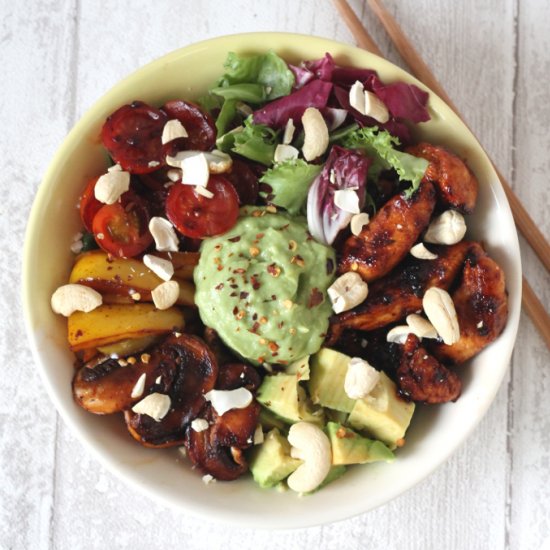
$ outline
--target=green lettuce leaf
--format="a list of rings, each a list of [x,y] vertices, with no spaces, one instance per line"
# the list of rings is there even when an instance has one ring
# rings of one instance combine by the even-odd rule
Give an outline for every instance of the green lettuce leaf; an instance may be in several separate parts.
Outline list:
[[[418,188],[426,170],[429,164],[427,160],[399,151],[395,148],[400,143],[398,139],[384,130],[380,130],[375,126],[358,129],[344,136],[341,141],[342,145],[347,148],[363,150],[373,163],[369,171],[369,176],[375,178],[382,170],[395,169],[401,181],[409,181],[412,185],[405,193],[406,198],[410,198]]]
[[[218,87],[224,88],[239,84],[252,83],[261,85],[265,92],[265,100],[272,100],[290,94],[295,81],[295,77],[288,67],[285,61],[272,51],[262,55],[246,57],[241,57],[233,52],[229,53],[224,65],[226,71],[218,82]],[[241,97],[242,101],[248,101]]]
[[[222,106],[225,100],[221,97],[208,92],[208,93],[198,98],[197,102],[201,108],[208,112],[209,114],[213,115],[215,111],[219,110]]]
[[[265,125],[259,124],[253,124],[251,115],[244,122],[243,126],[233,130],[219,137],[216,142],[217,148],[227,153],[233,152],[252,160],[268,166],[272,165],[275,149],[278,142],[278,131],[272,129]]]
[[[267,98],[265,91],[265,87],[260,84],[254,83],[243,83],[241,84],[236,84],[223,87],[217,87],[210,89],[211,93],[222,97],[226,100],[238,100],[249,103],[258,104],[264,102]]]
[[[301,159],[293,159],[278,164],[267,170],[261,178],[259,182],[268,184],[273,190],[269,193],[261,191],[259,194],[268,199],[272,204],[285,208],[290,214],[295,215],[299,213],[307,198],[309,187],[312,182],[322,169],[321,165],[309,164]]]
[[[237,101],[235,100],[225,100],[222,106],[216,119],[215,123],[217,134],[221,136],[226,133],[227,129],[234,118],[237,111],[236,107]]]

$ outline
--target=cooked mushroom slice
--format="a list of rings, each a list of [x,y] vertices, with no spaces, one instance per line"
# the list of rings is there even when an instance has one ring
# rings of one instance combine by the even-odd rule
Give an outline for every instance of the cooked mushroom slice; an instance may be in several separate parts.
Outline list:
[[[187,429],[184,443],[187,450],[187,454],[191,461],[205,474],[209,474],[219,480],[229,481],[235,479],[247,471],[248,466],[243,454],[241,448],[251,446],[253,439],[253,435],[258,422],[260,406],[255,401],[246,409],[240,409],[228,412],[220,417],[215,413],[209,404],[200,415],[210,423],[209,429],[198,432],[190,428]],[[234,418],[227,416],[234,412],[241,411],[242,415],[247,409],[251,409],[247,413],[248,418],[246,423],[250,430],[245,434],[242,427],[236,432],[232,432],[231,423],[226,423],[227,418]],[[237,445],[244,441],[244,445]]]
[[[430,354],[426,350],[415,335],[410,334],[403,346],[400,365],[397,371],[397,383],[401,394],[411,400],[434,404],[455,401],[461,393],[462,383],[457,374],[446,367]]]
[[[119,360],[103,356],[89,362],[77,371],[73,380],[73,395],[76,402],[86,410],[95,414],[108,414],[120,412],[131,407],[140,400],[140,396],[132,397],[133,390],[141,377],[145,374],[145,381],[141,382],[147,390],[152,386],[157,375],[155,373],[159,362],[151,361],[144,363],[137,355],[135,364],[131,365],[127,364],[126,360]],[[120,363],[129,365],[123,367]]]
[[[444,289],[448,289],[458,275],[472,243],[464,241],[451,246],[433,246],[434,250],[438,256],[435,260],[421,260],[409,257],[387,277],[370,285],[369,296],[360,306],[331,318],[331,329],[329,342],[334,342],[344,329],[358,329],[366,331],[373,330],[404,319],[409,314],[422,310],[422,297],[427,288],[435,286]]]
[[[215,356],[219,365],[231,362],[235,360],[235,356],[231,352],[219,336],[216,330],[209,327],[205,327],[203,333],[204,340]]]
[[[261,384],[262,380],[258,370],[252,366],[241,363],[227,363],[219,368],[218,378],[216,384],[216,389],[225,390],[229,390],[236,389],[243,386],[252,392],[255,392]]]
[[[429,349],[438,359],[456,364],[463,363],[478,353],[499,336],[506,324],[508,312],[504,273],[495,261],[490,258],[480,245],[476,243],[466,261],[463,272],[462,280],[452,296],[460,327],[460,339],[456,343],[449,346],[439,343],[431,343]]]
[[[252,445],[254,433],[259,421],[260,405],[254,400],[248,407],[241,409],[232,409],[219,416],[214,412],[214,429],[216,437],[216,441],[221,445],[226,446],[232,446],[240,448],[246,448]]]
[[[441,147],[425,143],[421,143],[415,146],[407,148],[406,152],[415,156],[423,158],[430,162],[424,177],[424,181],[430,181],[435,186],[439,201],[443,206],[455,208],[463,213],[472,213],[476,203],[478,191],[478,182],[476,178],[463,161],[457,156]]]
[[[154,383],[146,393],[158,392],[169,396],[171,400],[171,408],[164,418],[158,422],[146,414],[139,414],[129,410],[125,412],[127,426],[132,436],[142,444],[149,447],[165,447],[182,444],[186,427],[199,413],[206,403],[203,394],[214,388],[218,373],[218,367],[214,356],[202,340],[195,336],[184,334],[171,336],[151,351],[150,362],[156,362],[158,366],[154,373]]]
[[[388,273],[405,257],[424,229],[428,226],[435,203],[435,192],[431,183],[425,181],[411,198],[407,199],[401,194],[392,197],[375,215],[358,236],[352,235],[345,241],[339,266],[339,273],[343,273],[356,270],[367,283],[380,278]]]

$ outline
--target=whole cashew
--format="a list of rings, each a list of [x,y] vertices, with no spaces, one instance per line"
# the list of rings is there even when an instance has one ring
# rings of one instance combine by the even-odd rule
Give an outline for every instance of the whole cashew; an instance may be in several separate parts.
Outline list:
[[[311,491],[317,488],[327,476],[332,464],[332,454],[330,442],[327,436],[319,427],[307,422],[299,422],[290,426],[288,440],[291,445],[291,457],[303,460],[302,464],[290,475],[287,481],[289,487],[293,490],[302,493]]]

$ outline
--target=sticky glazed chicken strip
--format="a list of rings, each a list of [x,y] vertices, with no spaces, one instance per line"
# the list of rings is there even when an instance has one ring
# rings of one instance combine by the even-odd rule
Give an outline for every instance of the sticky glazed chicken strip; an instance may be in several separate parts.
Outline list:
[[[430,350],[438,359],[456,364],[463,363],[478,353],[485,347],[499,336],[506,324],[508,312],[504,273],[495,261],[491,259],[478,243],[474,243],[473,247],[466,260],[460,285],[452,295],[460,328],[460,340],[451,346],[440,343],[431,344]]]
[[[397,381],[401,394],[414,401],[423,402],[430,404],[444,403],[450,401],[454,401],[460,396],[462,385],[461,381],[457,374],[449,369],[430,354],[426,350],[415,335],[410,334],[402,348],[400,364],[397,370]]]
[[[430,163],[425,173],[423,181],[430,181],[435,187],[439,201],[444,207],[451,207],[465,214],[473,213],[478,193],[478,181],[474,175],[460,158],[442,147],[426,143],[421,143],[406,149],[407,153],[428,160]]]
[[[432,286],[436,286],[445,290],[449,288],[460,272],[467,254],[472,246],[471,242],[463,241],[454,245],[448,246],[432,246],[433,251],[439,256],[433,260],[421,260],[411,257],[407,259],[387,277],[374,283],[370,287],[368,297],[362,304],[351,310],[335,316],[331,320],[331,332],[330,341],[336,340],[344,329],[356,329],[366,331],[371,331],[398,321],[410,314],[422,309],[422,298],[426,290]]]
[[[435,192],[431,182],[424,182],[409,200],[400,194],[393,197],[378,211],[370,222],[361,232],[358,236],[350,236],[344,244],[338,269],[340,273],[356,270],[367,283],[379,279],[388,273],[405,257],[424,229],[428,226],[435,203]]]

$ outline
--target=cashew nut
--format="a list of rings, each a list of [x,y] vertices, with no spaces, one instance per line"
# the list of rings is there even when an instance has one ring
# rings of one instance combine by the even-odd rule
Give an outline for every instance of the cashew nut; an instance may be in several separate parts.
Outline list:
[[[446,345],[451,345],[457,342],[460,337],[460,331],[456,311],[451,297],[447,291],[436,287],[432,287],[427,290],[423,298],[423,308],[428,318]]]
[[[334,313],[341,313],[350,309],[362,303],[367,298],[368,292],[368,284],[362,280],[361,276],[355,272],[347,272],[336,279],[333,284],[326,290],[332,303]]]
[[[138,414],[145,414],[157,422],[163,419],[169,411],[171,406],[171,400],[168,395],[157,393],[157,392],[148,395],[132,407],[132,411]]]
[[[203,395],[205,399],[211,402],[212,406],[216,411],[219,416],[221,416],[231,409],[242,409],[249,406],[253,399],[252,393],[246,388],[241,387],[233,390],[211,390]]]
[[[389,119],[389,112],[385,104],[373,93],[369,91],[364,91],[365,105],[365,115],[375,119],[378,122],[382,123],[386,123]]]
[[[158,251],[178,251],[179,246],[179,242],[173,226],[167,219],[155,216],[150,219],[149,226],[149,230],[155,241],[155,246]]]
[[[354,356],[349,362],[344,383],[344,389],[347,395],[352,399],[361,399],[365,397],[372,391],[379,381],[380,377],[380,373],[365,360]]]
[[[179,138],[185,138],[189,136],[185,128],[182,124],[178,119],[173,119],[166,122],[163,129],[161,140],[163,145],[172,141]]]
[[[51,300],[51,306],[54,312],[68,317],[76,311],[89,312],[93,310],[102,304],[102,295],[90,287],[78,284],[67,284],[58,288],[53,294]]]
[[[454,210],[448,210],[432,220],[424,236],[424,240],[429,243],[450,245],[455,244],[461,241],[465,234],[467,229],[464,218],[460,213]]]
[[[296,148],[291,145],[285,144],[278,144],[275,150],[274,157],[274,163],[280,163],[289,160],[297,159],[299,152]]]
[[[353,235],[358,236],[361,232],[364,226],[368,224],[370,220],[369,214],[365,213],[360,213],[355,215],[351,218],[350,225],[350,229]]]
[[[326,150],[329,144],[329,135],[328,128],[322,115],[318,109],[309,106],[305,111],[302,117],[302,123],[305,135],[302,150],[305,160],[310,161],[322,155]]]
[[[148,268],[156,275],[160,278],[165,281],[169,281],[172,277],[174,273],[174,267],[171,261],[149,254],[145,254],[143,257],[143,262],[147,268]]]
[[[436,330],[432,324],[421,316],[417,314],[409,314],[406,319],[408,325],[413,333],[420,338],[427,338],[436,339],[438,338],[438,334]]]
[[[345,212],[356,214],[360,214],[359,202],[359,198],[355,189],[347,188],[349,189],[340,189],[335,191],[334,196],[334,204],[339,208]]]
[[[177,281],[170,280],[162,283],[152,290],[151,294],[155,307],[160,310],[168,309],[176,303],[179,296],[179,285]]]
[[[429,260],[433,260],[438,258],[438,255],[428,250],[423,243],[419,243],[411,248],[410,253],[412,256],[418,259]]]
[[[287,483],[292,490],[303,493],[316,489],[326,477],[331,467],[332,459],[332,454],[330,442],[327,436],[320,428],[313,424],[305,422],[298,422],[290,427],[288,441],[292,445],[291,456],[304,461],[288,478]]]
[[[130,183],[130,176],[129,172],[118,170],[112,170],[101,176],[97,181],[94,188],[94,195],[97,200],[105,204],[113,204],[118,201],[118,200],[122,194],[128,191]]]
[[[227,172],[231,169],[233,162],[231,156],[219,150],[215,150],[207,152],[187,150],[178,152],[175,157],[169,156],[166,157],[167,164],[176,168],[180,168],[184,169],[188,159],[193,159],[201,164],[201,169],[204,169],[204,160],[205,160],[210,174],[218,174]],[[194,158],[200,156],[200,161]]]
[[[387,334],[386,337],[386,341],[392,343],[401,344],[401,345],[405,343],[409,334],[413,333],[412,329],[407,325],[401,325],[393,327]]]
[[[287,120],[283,136],[283,144],[289,145],[292,141],[294,135],[295,129],[295,128],[292,117]]]

